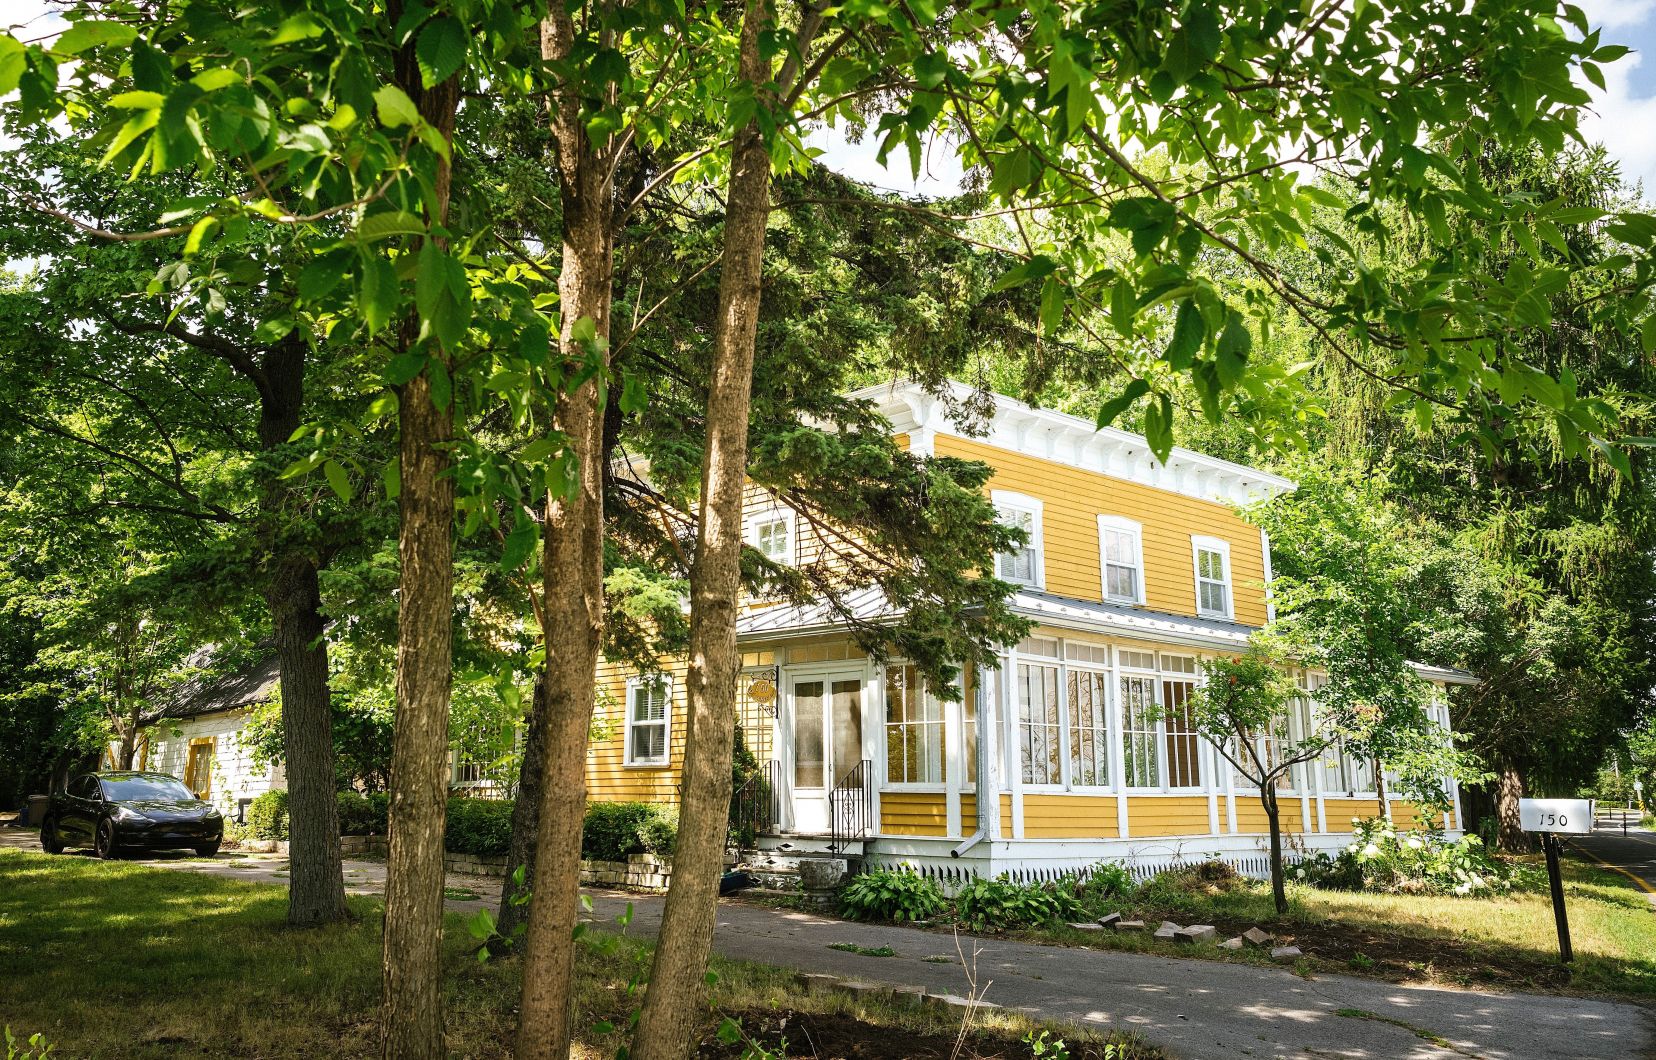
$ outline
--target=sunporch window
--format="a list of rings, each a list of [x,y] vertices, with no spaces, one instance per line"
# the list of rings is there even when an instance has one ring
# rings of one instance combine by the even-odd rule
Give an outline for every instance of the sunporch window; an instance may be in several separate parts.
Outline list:
[[[945,737],[942,703],[927,690],[919,670],[911,665],[894,665],[887,668],[885,685],[886,715],[887,779],[891,784],[942,784],[945,779]]]
[[[629,681],[628,692],[625,761],[628,766],[665,766],[669,759],[669,744],[671,681],[669,677],[657,674],[638,677]]]

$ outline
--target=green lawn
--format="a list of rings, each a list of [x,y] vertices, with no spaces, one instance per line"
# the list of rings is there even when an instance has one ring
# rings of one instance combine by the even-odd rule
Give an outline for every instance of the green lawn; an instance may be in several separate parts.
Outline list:
[[[1125,902],[1104,905],[1145,920],[1152,930],[1161,919],[1217,925],[1225,936],[1257,924],[1305,950],[1307,969],[1347,971],[1395,980],[1656,997],[1656,916],[1645,894],[1621,876],[1580,861],[1565,862],[1566,897],[1576,961],[1568,973],[1557,962],[1557,939],[1550,899],[1545,892],[1484,898],[1356,893],[1291,886],[1289,916],[1277,920],[1267,886],[1249,881],[1236,889],[1146,889]],[[1145,936],[1106,935],[1062,928],[1053,933],[1065,942],[1160,952],[1174,948]],[[1268,960],[1257,952],[1230,953],[1204,948],[1204,955],[1244,960]]]
[[[379,996],[380,906],[377,899],[350,899],[355,922],[320,930],[292,930],[284,925],[285,893],[280,888],[140,865],[0,850],[0,1015],[20,1040],[41,1032],[63,1057],[377,1057],[373,1019]],[[855,1006],[840,994],[804,994],[792,974],[759,965],[718,961],[703,1056],[740,1058],[742,1046],[717,1042],[712,1035],[727,1014],[769,1045],[786,1036],[789,1056],[808,1056],[827,1039],[837,1054],[880,1058],[950,1056],[959,1018],[929,1012]],[[479,963],[459,917],[452,915],[445,934],[449,1046],[455,1056],[501,1057],[512,1037],[520,981],[514,960]],[[581,958],[578,1026],[588,1028],[575,1056],[612,1058],[623,1041],[620,1032],[598,1030],[605,1021],[624,1028],[636,1003],[626,984],[647,970],[649,949],[624,939],[610,953],[584,952]],[[1024,1057],[1031,1053],[1018,1039],[1033,1028],[1019,1017],[999,1013],[980,1020],[962,1056]],[[1104,1054],[1098,1042],[1083,1046],[1071,1036],[1075,1060]],[[1151,1047],[1134,1045],[1119,1060],[1159,1056]]]

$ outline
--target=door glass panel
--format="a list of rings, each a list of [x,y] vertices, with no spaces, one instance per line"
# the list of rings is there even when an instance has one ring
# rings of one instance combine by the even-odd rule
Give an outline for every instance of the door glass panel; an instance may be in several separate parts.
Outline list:
[[[862,682],[858,680],[836,680],[832,685],[833,759],[836,773],[842,775],[862,760],[862,719],[861,700]]]
[[[796,682],[794,689],[794,701],[795,787],[824,788],[825,767],[823,738],[824,685],[822,681]]]

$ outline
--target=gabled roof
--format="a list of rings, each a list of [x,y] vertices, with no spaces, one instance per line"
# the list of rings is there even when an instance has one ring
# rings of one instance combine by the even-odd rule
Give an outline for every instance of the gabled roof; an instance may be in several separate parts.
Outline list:
[[[184,719],[218,712],[248,709],[271,701],[276,696],[279,685],[279,662],[275,650],[271,649],[257,656],[257,661],[229,674],[213,678],[190,681],[180,685],[168,702],[145,719],[147,724],[166,719]]]
[[[948,381],[941,396],[912,381],[897,381],[856,390],[847,397],[871,401],[892,424],[895,431],[911,435],[919,452],[928,451],[932,435],[943,434],[970,439],[1005,449],[1212,502],[1242,505],[1294,490],[1295,482],[1270,472],[1174,446],[1165,465],[1156,460],[1145,437],[1112,427],[1099,429],[1094,422],[1073,415],[1037,408],[1002,394],[978,391],[960,382]],[[988,407],[987,421],[976,421],[964,409]]]

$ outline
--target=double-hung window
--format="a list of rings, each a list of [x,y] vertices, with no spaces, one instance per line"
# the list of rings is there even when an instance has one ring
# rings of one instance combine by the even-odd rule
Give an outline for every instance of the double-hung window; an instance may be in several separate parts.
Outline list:
[[[1110,752],[1108,690],[1108,650],[1105,646],[1066,641],[1066,691],[1069,782],[1070,787],[1107,787],[1110,783],[1109,757]]]
[[[790,565],[796,562],[795,523],[792,511],[780,510],[753,516],[748,520],[748,540],[753,547],[773,563]]]
[[[669,761],[669,742],[671,711],[671,680],[667,675],[653,674],[630,679],[627,689],[625,743],[625,763],[630,766],[666,766]]]
[[[1145,601],[1144,570],[1142,546],[1142,529],[1139,523],[1118,516],[1100,515],[1098,521],[1103,597],[1107,601],[1142,605]]]
[[[919,670],[912,665],[894,664],[886,668],[885,683],[886,715],[887,781],[893,784],[942,784],[945,779],[945,734],[942,704],[925,686]]]
[[[1232,618],[1232,594],[1229,544],[1217,538],[1202,536],[1192,536],[1197,612],[1199,616],[1226,619]]]
[[[1171,789],[1199,789],[1203,785],[1201,740],[1197,727],[1192,700],[1195,687],[1196,659],[1191,656],[1178,656],[1163,654],[1161,658],[1163,706],[1162,715],[1164,759],[1166,767],[1166,786]]]
[[[996,556],[996,577],[1005,581],[1041,589],[1044,584],[1042,553],[1042,503],[1039,499],[1016,493],[996,490],[991,492],[991,500],[1003,525],[1023,532],[1025,540],[1021,546]]]

